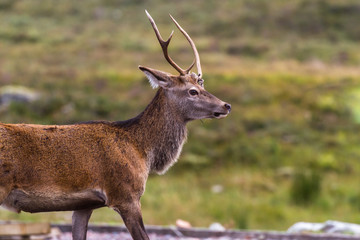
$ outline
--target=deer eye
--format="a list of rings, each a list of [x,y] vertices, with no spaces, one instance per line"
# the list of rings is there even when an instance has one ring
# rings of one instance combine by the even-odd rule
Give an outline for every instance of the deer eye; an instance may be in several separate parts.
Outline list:
[[[189,94],[193,96],[198,95],[198,91],[194,90],[195,89],[190,89],[189,92]]]

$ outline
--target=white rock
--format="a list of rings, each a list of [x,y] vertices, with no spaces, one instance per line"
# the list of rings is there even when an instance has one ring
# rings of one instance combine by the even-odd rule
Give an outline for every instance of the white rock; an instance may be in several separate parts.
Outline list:
[[[179,219],[177,220],[176,221],[176,226],[180,228],[190,228],[192,227],[190,223],[184,220],[180,219]]]
[[[356,235],[360,235],[360,225],[358,224],[349,223],[337,221],[328,220],[330,221],[326,221],[325,224],[324,228],[322,229],[324,232],[331,233],[350,233]]]
[[[3,105],[8,105],[12,102],[32,102],[40,98],[40,94],[31,89],[28,88],[23,86],[7,85],[0,88],[0,104]]]
[[[292,233],[313,232],[335,233],[344,233],[356,235],[360,235],[360,225],[358,224],[349,223],[336,221],[329,220],[324,223],[315,223],[303,222],[299,222],[290,227],[287,231],[287,232]]]
[[[220,223],[214,222],[216,223],[212,223],[209,227],[209,230],[216,231],[224,231],[226,230],[224,226],[223,227]]]
[[[212,192],[217,194],[223,192],[224,188],[222,185],[218,184],[214,185],[211,187],[211,190]]]
[[[302,222],[298,222],[291,226],[287,231],[287,232],[292,233],[312,232],[317,232],[322,230],[324,226],[324,224],[322,223],[318,223]]]

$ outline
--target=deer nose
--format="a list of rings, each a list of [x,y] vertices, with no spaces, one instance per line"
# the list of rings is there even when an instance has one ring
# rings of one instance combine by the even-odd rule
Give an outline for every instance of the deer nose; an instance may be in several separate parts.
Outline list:
[[[226,102],[224,106],[230,113],[231,109],[231,105],[227,103]]]

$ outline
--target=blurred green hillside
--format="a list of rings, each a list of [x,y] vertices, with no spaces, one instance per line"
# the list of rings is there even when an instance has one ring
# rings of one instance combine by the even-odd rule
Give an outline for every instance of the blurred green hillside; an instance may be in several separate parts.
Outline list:
[[[180,217],[199,227],[218,221],[229,228],[284,230],[297,221],[324,221],[331,219],[360,223],[360,133],[360,27],[360,2],[355,0],[271,0],[194,0],[190,1],[140,0],[91,0],[87,1],[19,0],[0,0],[0,90],[7,86],[23,86],[36,93],[40,97],[31,103],[15,102],[0,105],[0,122],[13,123],[68,124],[83,121],[102,119],[114,121],[127,119],[140,113],[155,94],[137,65],[143,65],[169,72],[176,73],[166,62],[144,11],[146,8],[152,15],[165,39],[175,27],[168,16],[170,12],[193,38],[199,49],[207,91],[232,104],[232,113],[226,119],[196,121],[189,124],[189,137],[178,163],[164,176],[150,176],[142,202],[145,224],[171,225]],[[14,214],[0,209],[0,220],[59,221],[71,222],[71,213]],[[175,30],[175,35],[170,45],[170,55],[182,66],[188,66],[193,58],[191,48],[179,32]],[[118,224],[122,220],[112,210],[102,209],[94,212],[91,221]]]

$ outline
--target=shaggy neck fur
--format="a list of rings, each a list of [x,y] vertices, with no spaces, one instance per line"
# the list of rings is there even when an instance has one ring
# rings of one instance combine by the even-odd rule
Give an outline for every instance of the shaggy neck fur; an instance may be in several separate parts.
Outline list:
[[[134,118],[123,122],[119,122],[125,130],[131,134],[134,134],[135,144],[146,156],[148,166],[150,171],[162,174],[166,172],[176,161],[179,156],[187,136],[186,126],[186,122],[181,115],[175,105],[168,98],[165,91],[161,87],[152,101],[143,112]]]

